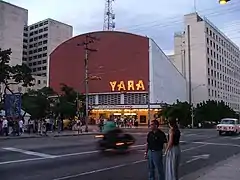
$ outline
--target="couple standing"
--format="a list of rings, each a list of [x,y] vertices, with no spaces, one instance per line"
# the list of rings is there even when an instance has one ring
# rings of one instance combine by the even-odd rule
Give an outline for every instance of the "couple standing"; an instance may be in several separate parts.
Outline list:
[[[179,146],[180,138],[181,134],[176,121],[175,119],[169,119],[169,126],[170,128],[168,136],[168,141],[164,132],[159,129],[159,122],[156,120],[151,121],[151,130],[148,134],[147,139],[147,145],[146,149],[145,156],[148,160],[148,162],[149,180],[156,180],[155,177],[155,169],[157,170],[158,176],[158,180],[178,180],[178,172],[180,160],[180,155],[181,151]],[[165,162],[165,167],[164,169],[163,160],[163,149],[166,149],[165,150],[166,161]],[[165,144],[167,144],[165,148],[164,148]]]

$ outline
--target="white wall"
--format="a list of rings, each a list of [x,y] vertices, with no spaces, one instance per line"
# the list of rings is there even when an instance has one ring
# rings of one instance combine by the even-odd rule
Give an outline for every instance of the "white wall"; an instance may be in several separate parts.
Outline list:
[[[177,98],[181,101],[185,101],[187,100],[186,95],[186,82],[184,78],[181,74],[160,48],[157,45],[153,40],[149,39],[149,51],[150,79],[150,95],[151,103],[160,103],[162,102],[171,104],[172,103],[176,102]]]
[[[0,2],[0,48],[3,49],[7,49],[11,48],[12,50],[10,65],[13,66],[18,64],[22,64],[23,43],[23,40],[24,26],[27,25],[28,19],[28,12],[27,10],[5,2],[1,1]]]
[[[194,13],[192,14],[185,15],[185,41],[186,47],[185,45],[186,58],[185,56],[186,62],[186,67],[187,81],[189,81],[189,65],[188,56],[189,52],[187,46],[188,48],[188,35],[187,26],[190,25],[190,36],[189,34],[190,40],[191,62],[191,71],[192,93],[192,100],[193,104],[196,104],[202,101],[208,100],[207,79],[207,67],[206,46],[206,45],[205,22],[200,20],[200,19],[197,14]],[[189,91],[189,87],[187,90]]]
[[[32,82],[34,85],[30,87],[23,87],[22,84],[20,84],[10,85],[10,89],[15,93],[25,93],[29,90],[37,90],[42,89],[42,88],[47,86],[47,77],[41,76],[37,76],[33,75],[33,78],[36,79]]]
[[[50,55],[55,48],[64,42],[72,38],[73,34],[73,27],[69,25],[63,23],[50,19],[49,20],[49,26],[48,43],[48,55]]]

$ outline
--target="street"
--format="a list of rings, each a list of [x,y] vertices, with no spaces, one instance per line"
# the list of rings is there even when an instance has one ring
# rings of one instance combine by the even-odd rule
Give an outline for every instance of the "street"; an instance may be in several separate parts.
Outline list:
[[[116,154],[109,152],[107,155],[101,154],[96,150],[96,145],[94,135],[90,135],[67,137],[55,137],[1,140],[0,141],[0,178],[6,180],[93,180],[124,180],[147,180],[147,166],[146,161],[143,157],[146,132],[133,133],[137,140],[136,144],[132,147],[129,153],[125,154]],[[218,136],[217,132],[213,129],[206,130],[202,129],[182,130],[181,146],[182,154],[180,172],[180,176],[182,180],[193,179],[204,173],[209,167],[234,155],[240,153],[240,136]]]

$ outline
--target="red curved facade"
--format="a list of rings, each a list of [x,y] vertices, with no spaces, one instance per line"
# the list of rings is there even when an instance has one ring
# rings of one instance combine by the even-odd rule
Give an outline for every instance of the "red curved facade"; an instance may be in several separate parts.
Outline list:
[[[100,39],[89,45],[90,49],[97,49],[97,52],[90,52],[89,59],[89,75],[97,76],[101,77],[101,80],[89,80],[89,93],[104,93],[111,92],[111,87],[110,82],[115,81],[119,82],[124,81],[127,87],[127,81],[132,80],[137,83],[140,80],[144,81],[145,91],[149,90],[147,86],[149,77],[149,38],[127,33],[112,31],[114,32],[104,31],[90,33],[92,34],[90,35]],[[61,82],[76,89],[80,92],[84,93],[84,78],[85,78],[84,61],[85,55],[84,46],[77,46],[85,41],[86,34],[77,36],[59,45],[50,55],[49,70],[49,86],[53,88],[56,92],[60,92]]]

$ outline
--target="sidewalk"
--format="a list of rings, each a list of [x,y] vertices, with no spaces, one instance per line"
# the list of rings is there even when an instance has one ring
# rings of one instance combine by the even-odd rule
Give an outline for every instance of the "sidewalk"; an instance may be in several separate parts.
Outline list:
[[[71,130],[67,130],[61,131],[59,134],[57,131],[53,132],[49,132],[48,131],[47,136],[38,134],[36,133],[29,134],[27,133],[23,133],[22,135],[18,136],[10,136],[12,135],[6,136],[0,136],[0,140],[13,139],[18,139],[35,138],[53,137],[74,136],[89,135],[94,135],[99,134],[99,129],[97,125],[89,125],[89,132],[85,132],[78,134],[77,131]],[[147,127],[140,127],[136,128],[121,128],[123,129],[127,132],[131,133],[135,131],[140,131],[140,132],[148,130]]]
[[[37,138],[50,137],[54,137],[71,136],[75,136],[88,135],[92,135],[97,134],[99,133],[97,128],[94,126],[89,126],[89,132],[85,132],[78,134],[78,132],[76,131],[71,130],[67,130],[61,131],[59,134],[57,131],[53,132],[49,132],[48,131],[47,136],[38,134],[36,133],[29,134],[27,133],[23,133],[22,135],[18,136],[10,136],[12,135],[6,136],[0,136],[0,140],[11,139],[18,139],[33,138]]]
[[[195,180],[239,180],[240,176],[240,154],[237,155],[225,161],[220,165],[216,167],[213,167],[209,172],[198,178]]]
[[[38,134],[36,133],[31,134],[25,133],[21,134],[23,135],[17,136],[10,136],[12,135],[6,136],[0,136],[0,140],[11,139],[18,139],[35,138],[51,137],[55,137],[70,136],[76,136],[87,135],[91,135],[98,134],[98,132],[85,132],[78,134],[77,131],[68,131],[66,130],[59,133],[57,132],[49,132],[48,131],[47,136]]]

